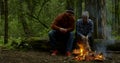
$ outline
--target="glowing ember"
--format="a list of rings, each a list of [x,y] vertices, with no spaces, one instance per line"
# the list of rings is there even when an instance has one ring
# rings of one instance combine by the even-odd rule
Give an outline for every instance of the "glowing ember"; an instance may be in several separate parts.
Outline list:
[[[99,55],[98,53],[95,57],[95,60],[101,60],[99,61],[105,60],[105,58],[101,52]]]
[[[100,53],[92,52],[88,44],[89,43],[85,43],[79,42],[77,44],[79,47],[79,49],[75,49],[73,52],[73,54],[77,55],[74,57],[74,60],[81,61],[85,60],[86,61],[96,60],[97,61],[101,61],[105,60],[105,58],[102,53]]]

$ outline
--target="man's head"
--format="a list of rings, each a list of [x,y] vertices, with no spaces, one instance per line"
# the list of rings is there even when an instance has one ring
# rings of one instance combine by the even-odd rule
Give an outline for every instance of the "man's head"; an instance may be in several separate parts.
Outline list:
[[[66,12],[74,15],[74,9],[72,8],[68,8],[66,11]]]
[[[87,22],[89,18],[89,14],[88,11],[84,11],[82,14],[82,18],[84,23],[88,23]]]

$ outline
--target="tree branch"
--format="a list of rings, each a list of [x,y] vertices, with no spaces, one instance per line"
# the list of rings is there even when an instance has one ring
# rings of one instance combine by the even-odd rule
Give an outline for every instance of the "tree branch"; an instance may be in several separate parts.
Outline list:
[[[51,0],[45,0],[41,6],[41,8],[39,10],[37,17],[38,18],[42,10],[47,2]]]
[[[51,0],[45,0],[41,6],[41,8],[39,10],[37,17],[33,15],[32,15],[29,13],[27,13],[28,16],[33,18],[37,20],[37,22],[38,20],[40,24],[41,23],[44,27],[48,29],[49,27],[42,22],[40,21],[39,16],[42,10],[47,2]]]
[[[42,22],[36,17],[32,15],[31,16],[28,12],[27,14],[28,16],[33,18],[37,20],[38,21],[40,21],[38,22],[44,26],[44,27],[48,29],[49,27]]]

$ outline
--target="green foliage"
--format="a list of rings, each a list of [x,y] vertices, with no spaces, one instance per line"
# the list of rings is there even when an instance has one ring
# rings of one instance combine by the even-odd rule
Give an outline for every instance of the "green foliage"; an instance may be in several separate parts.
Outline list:
[[[120,40],[120,36],[117,31],[113,31],[112,34],[113,35],[115,40]]]
[[[51,29],[50,27],[51,23],[57,15],[65,10],[65,7],[66,1],[62,0],[24,0],[22,1],[23,9],[21,10],[25,11],[22,13],[24,13],[25,19],[31,32],[32,32],[32,37],[33,35],[34,39],[38,38],[39,39],[48,39],[48,33]],[[8,3],[9,7],[8,5],[9,17],[8,15],[9,21],[9,43],[5,45],[3,44],[4,38],[3,40],[4,36],[4,20],[2,17],[0,20],[0,28],[1,26],[0,31],[1,33],[0,34],[1,38],[0,36],[0,46],[5,46],[7,48],[14,49],[14,47],[18,46],[24,39],[25,41],[26,36],[25,38],[25,34],[22,24],[19,19],[19,15],[21,12],[19,10],[19,0],[8,0]],[[47,29],[38,21],[42,21],[41,22],[48,26],[48,29]],[[33,17],[29,16],[28,14],[30,14],[31,15],[35,17]],[[39,20],[34,19],[36,18]]]
[[[32,31],[33,36],[47,37],[49,30],[50,32],[50,27],[51,23],[54,19],[56,15],[57,15],[65,10],[65,1],[63,0],[25,0],[24,2],[23,0],[22,6],[23,4],[24,15],[26,20],[28,24],[28,28],[29,26],[31,33]],[[8,1],[9,3],[9,36],[12,37],[16,38],[17,37],[24,37],[24,33],[25,34],[23,30],[22,24],[20,22],[18,18],[18,14],[21,12],[18,12],[19,7],[18,2],[20,1],[14,0],[10,0]],[[27,13],[29,13],[36,17],[37,18],[43,23],[49,27],[49,29],[47,29],[42,25],[41,24],[38,20],[36,20],[32,17],[27,15]],[[1,33],[3,30],[4,29],[0,28]]]
[[[23,1],[22,6],[23,4],[23,9],[21,10],[25,11],[23,13],[25,17],[25,19],[31,32],[32,32],[32,37],[36,37],[33,39],[48,39],[48,32],[51,30],[50,26],[55,17],[60,13],[64,12],[66,8],[66,0],[21,0]],[[20,13],[19,8],[20,7],[19,4],[19,0],[8,0],[9,15],[8,19],[9,17],[9,43],[5,46],[8,47],[13,48],[15,47],[11,47],[11,46],[13,42],[17,43],[18,46],[22,41],[23,40],[26,38],[25,35],[22,24],[21,23],[18,16],[19,16]],[[109,25],[113,26],[113,22],[115,26],[116,23],[114,23],[113,19],[115,19],[114,14],[115,14],[114,5],[112,5],[112,0],[106,0],[106,7],[107,13],[106,11],[107,17],[107,22],[105,22]],[[3,44],[4,32],[3,33],[4,29],[4,19],[2,18],[0,18],[0,46],[4,45]],[[119,37],[118,31],[117,33],[116,30],[113,30],[113,34],[111,34],[115,36],[115,39],[120,39],[120,35]],[[83,1],[82,5],[83,11],[85,8],[85,4]],[[48,29],[43,26],[40,22],[44,23],[48,28]],[[32,15],[32,16],[27,15],[29,14]],[[120,9],[120,8],[118,9],[119,11]],[[35,17],[32,17],[33,15]],[[37,19],[37,20],[35,19],[36,17]],[[75,9],[77,8],[76,6]],[[77,13],[79,12],[74,12]],[[120,16],[120,11],[119,14]],[[1,15],[0,17],[2,17]],[[120,3],[119,4],[120,6]]]
[[[5,37],[1,36],[0,39],[0,46],[2,46],[4,41],[3,38]]]
[[[4,31],[3,33],[4,27],[4,23],[2,19],[0,19],[0,36],[4,36]]]

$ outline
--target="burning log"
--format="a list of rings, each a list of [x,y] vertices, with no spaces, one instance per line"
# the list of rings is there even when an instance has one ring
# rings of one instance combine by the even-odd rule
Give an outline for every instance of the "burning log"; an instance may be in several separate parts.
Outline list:
[[[95,59],[93,60],[101,61],[105,60],[105,58],[103,54],[102,53],[98,53],[100,54],[95,55]]]
[[[79,49],[77,49],[73,50],[73,54],[75,54],[75,57],[72,59],[79,61],[90,61],[94,60],[97,61],[101,61],[105,60],[105,58],[103,54],[102,53],[98,53],[91,51],[90,47],[88,42],[78,42],[77,44],[79,47]]]

